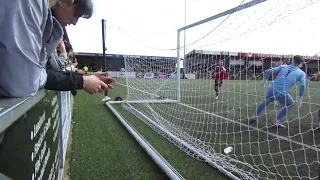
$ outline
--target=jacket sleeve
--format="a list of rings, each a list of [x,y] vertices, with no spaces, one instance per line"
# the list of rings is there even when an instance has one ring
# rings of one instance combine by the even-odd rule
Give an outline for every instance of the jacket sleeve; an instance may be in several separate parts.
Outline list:
[[[44,88],[48,90],[63,91],[72,91],[83,88],[83,78],[81,74],[74,72],[68,71],[64,71],[51,69],[47,69],[47,80],[45,85]]]
[[[40,87],[44,85],[46,78],[45,70],[41,63],[44,63],[44,59],[39,58],[42,51],[42,39],[44,27],[45,27],[48,14],[48,8],[47,10],[48,3],[44,0],[34,0],[30,1],[20,0],[0,0],[0,63],[1,61],[0,70],[0,95],[8,97],[26,97],[35,94]]]

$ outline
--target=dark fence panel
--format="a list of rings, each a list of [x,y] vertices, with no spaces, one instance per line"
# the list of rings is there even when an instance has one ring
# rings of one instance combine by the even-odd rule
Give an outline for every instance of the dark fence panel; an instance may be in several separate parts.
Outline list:
[[[4,175],[11,179],[18,180],[31,179],[29,180],[40,179],[44,179],[48,180],[55,179],[62,179],[63,166],[66,149],[66,144],[68,137],[71,121],[71,97],[69,92],[60,92],[48,91],[44,97],[28,110],[10,126],[3,131],[3,139],[0,145],[0,174]],[[65,114],[62,122],[61,114]],[[30,103],[24,102],[27,104],[21,104],[20,107]],[[15,112],[15,109],[10,110]],[[29,101],[33,100],[31,97]]]

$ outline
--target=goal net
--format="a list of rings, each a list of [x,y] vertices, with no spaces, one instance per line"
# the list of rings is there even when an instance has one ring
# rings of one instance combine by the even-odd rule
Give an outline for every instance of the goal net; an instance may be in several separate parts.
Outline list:
[[[173,102],[177,100],[177,95],[179,92],[177,88],[177,58],[173,57],[146,56],[126,56],[124,62],[125,60],[125,72],[123,72],[123,75],[131,73],[134,73],[134,78],[127,79],[126,83],[127,91],[127,95],[126,100],[131,101],[147,103],[149,102],[154,103],[161,103],[165,100],[168,102],[172,101]]]
[[[126,73],[133,72],[137,75],[133,78],[127,77],[125,82],[126,92],[124,107],[147,124],[161,135],[165,137],[191,156],[207,162],[232,178],[247,179],[315,179],[319,176],[320,134],[315,131],[319,126],[318,111],[320,104],[320,92],[319,77],[320,63],[318,54],[320,50],[317,44],[320,39],[317,26],[320,22],[320,17],[317,12],[320,8],[320,3],[316,0],[270,0],[253,5],[245,1],[233,1],[239,4],[233,4],[236,8],[209,21],[186,27],[186,37],[183,29],[179,32],[178,55],[183,61],[183,68],[180,75],[181,79],[177,79],[177,61],[173,58],[160,58],[129,56],[125,58],[125,65]],[[308,78],[306,91],[301,108],[295,103],[293,108],[282,120],[286,128],[271,128],[282,106],[276,102],[269,104],[259,116],[254,124],[249,124],[248,120],[255,112],[259,102],[263,100],[266,89],[259,85],[265,74],[266,70],[284,63],[290,63],[293,55],[303,55],[305,62],[301,69],[307,73]],[[188,17],[199,20],[212,15],[220,9],[212,10],[214,4],[210,1],[193,1],[187,2],[188,7],[193,7]],[[221,62],[227,72],[223,75],[224,81],[216,84],[214,78],[217,67]],[[298,84],[289,92],[295,101],[299,91]],[[168,104],[166,100],[174,100]],[[219,90],[218,96],[215,89]]]

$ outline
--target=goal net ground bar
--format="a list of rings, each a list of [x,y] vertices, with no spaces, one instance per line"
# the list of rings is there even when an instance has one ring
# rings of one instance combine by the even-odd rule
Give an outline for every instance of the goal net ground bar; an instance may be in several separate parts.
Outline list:
[[[200,152],[195,148],[188,143],[184,141],[167,130],[155,122],[147,116],[145,115],[137,109],[132,106],[133,105],[127,104],[126,105],[139,116],[146,120],[147,120],[148,124],[150,124],[153,126],[154,126],[167,135],[170,139],[174,140],[171,142],[175,142],[181,146],[181,145],[188,149],[188,151],[189,151],[196,154],[198,157],[202,159],[213,167],[217,169],[222,173],[234,180],[241,180],[236,176],[234,175],[230,172],[226,170],[222,167],[217,164]],[[247,179],[252,179],[249,177],[247,177]]]
[[[168,163],[144,137],[125,120],[125,118],[121,116],[119,112],[114,108],[112,106],[109,102],[105,102],[106,105],[118,119],[128,131],[153,160],[169,178],[173,180],[184,180],[184,178],[179,174],[177,170],[176,170],[171,166],[169,162]]]

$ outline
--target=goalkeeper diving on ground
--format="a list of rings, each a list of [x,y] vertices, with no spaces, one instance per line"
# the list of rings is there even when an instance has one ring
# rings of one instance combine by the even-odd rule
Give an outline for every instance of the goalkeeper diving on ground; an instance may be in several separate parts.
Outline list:
[[[275,125],[271,127],[283,128],[287,128],[281,122],[282,118],[286,116],[287,112],[291,110],[293,106],[294,102],[293,98],[289,92],[292,87],[298,82],[300,82],[299,95],[297,99],[298,106],[301,106],[306,86],[306,76],[305,72],[300,69],[303,61],[301,56],[294,56],[293,59],[292,64],[288,65],[283,65],[273,68],[269,69],[266,73],[263,80],[262,85],[266,86],[268,80],[272,75],[276,73],[278,74],[276,79],[272,81],[265,93],[265,96],[263,101],[259,103],[256,111],[252,117],[250,118],[249,123],[250,124],[254,123],[259,115],[265,108],[271,102],[277,101],[284,107],[277,113]]]

